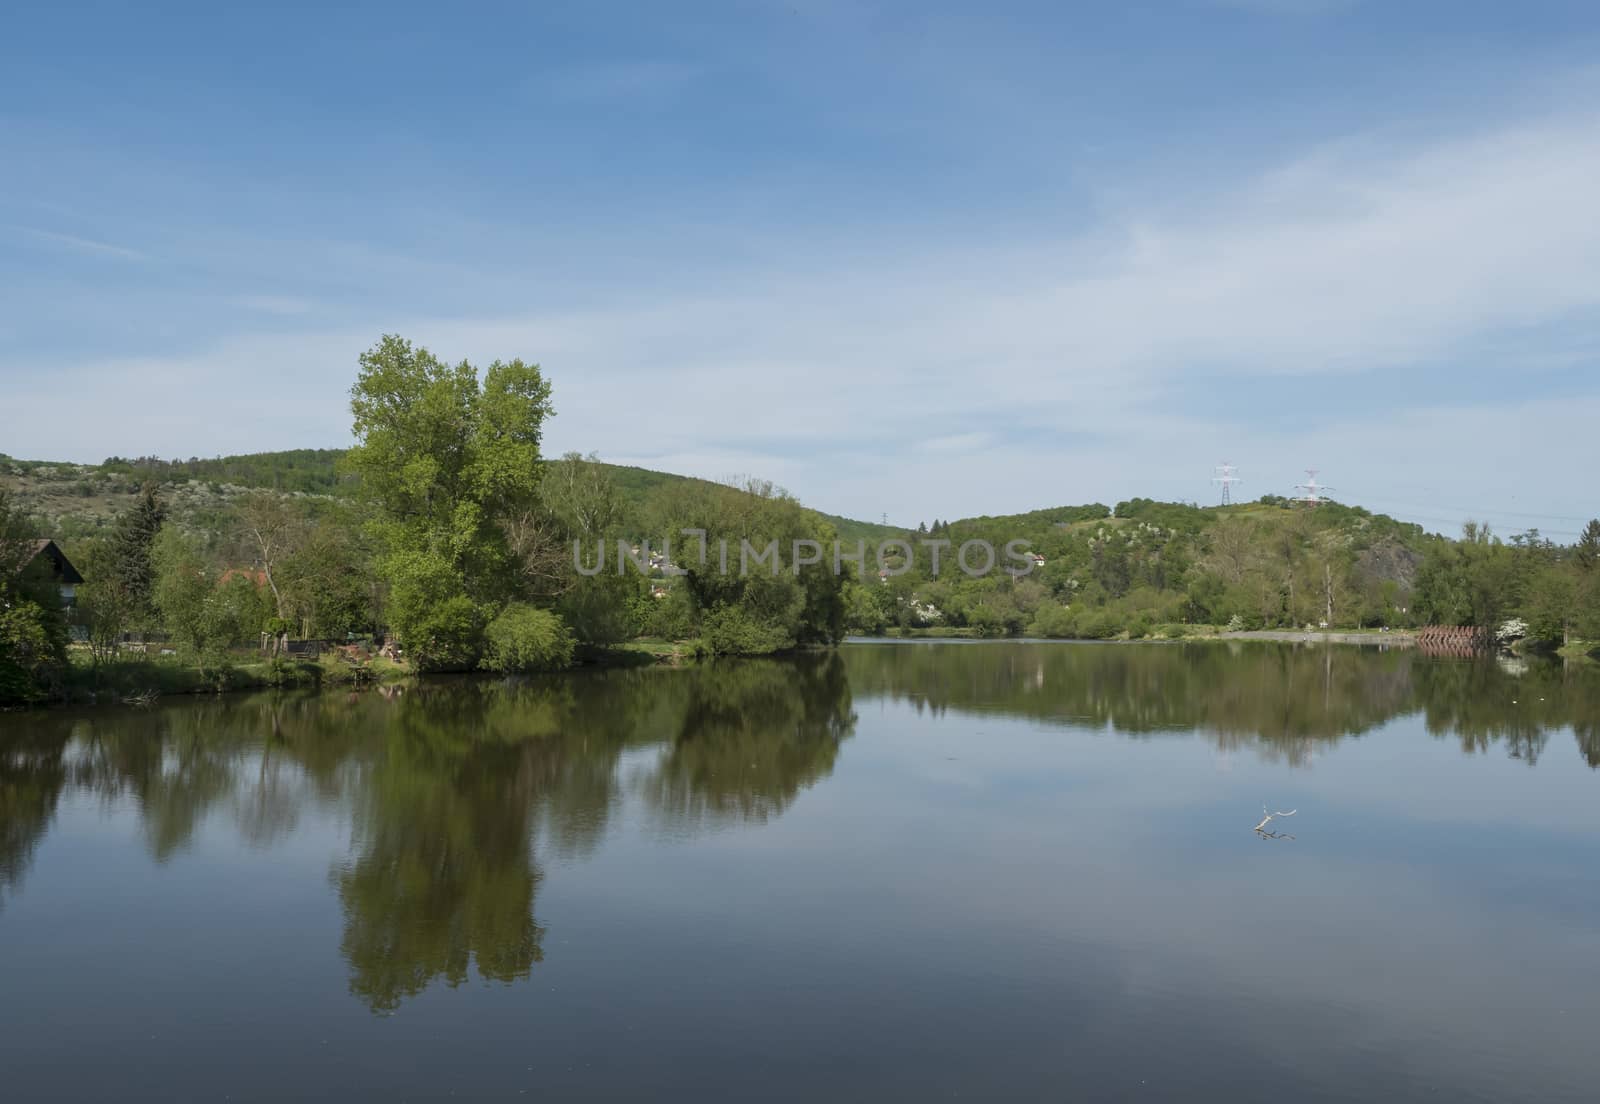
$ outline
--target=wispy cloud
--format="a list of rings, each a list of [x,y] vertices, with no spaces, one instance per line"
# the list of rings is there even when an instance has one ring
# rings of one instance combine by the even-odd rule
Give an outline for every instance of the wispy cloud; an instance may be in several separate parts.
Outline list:
[[[143,260],[146,256],[139,251],[102,241],[64,233],[26,226],[13,226],[14,230],[30,237],[62,246],[79,252],[132,260]]]

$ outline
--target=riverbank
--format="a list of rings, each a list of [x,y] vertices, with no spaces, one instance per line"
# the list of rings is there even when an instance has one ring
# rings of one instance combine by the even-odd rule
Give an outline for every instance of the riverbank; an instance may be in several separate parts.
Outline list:
[[[119,658],[96,666],[85,652],[74,650],[70,656],[71,663],[55,700],[36,704],[96,704],[151,701],[159,697],[292,687],[306,688],[369,685],[400,681],[414,674],[408,667],[379,656],[358,665],[329,655],[315,660],[232,656],[203,665],[171,657]]]
[[[307,689],[385,685],[416,679],[418,673],[407,664],[378,656],[358,664],[330,654],[314,660],[281,658],[263,659],[253,654],[240,653],[203,665],[175,656],[125,656],[96,665],[85,650],[73,649],[69,654],[70,665],[54,695],[47,699],[5,707],[0,710],[80,705],[146,705],[161,698],[290,688]],[[642,639],[611,646],[581,649],[574,667],[682,666],[702,657],[694,642]]]
[[[1208,639],[1235,640],[1252,640],[1291,643],[1316,643],[1391,646],[1411,646],[1415,644],[1415,636],[1408,631],[1346,630],[1342,631],[1324,630],[1299,631],[1291,630],[1256,630],[1223,632],[1209,635]]]
[[[996,636],[967,628],[937,627],[910,629],[890,628],[883,636],[895,639],[986,639],[990,640],[1057,639],[1066,642],[1094,639],[1110,642],[1201,640],[1252,640],[1289,643],[1318,643],[1409,646],[1415,643],[1414,634],[1403,630],[1251,630],[1229,631],[1214,625],[1168,624],[1155,626],[1145,633],[1135,636],[1124,630],[1103,638],[1046,638],[1022,636]]]

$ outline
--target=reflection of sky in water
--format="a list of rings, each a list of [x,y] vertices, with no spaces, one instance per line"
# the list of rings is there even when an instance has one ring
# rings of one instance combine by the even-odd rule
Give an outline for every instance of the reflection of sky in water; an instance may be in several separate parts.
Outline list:
[[[1418,701],[1298,759],[1241,738],[1161,729],[1133,737],[1100,718],[1024,715],[998,707],[1019,674],[978,679],[958,648],[933,661],[951,700],[932,711],[870,655],[845,652],[853,726],[830,758],[765,751],[796,724],[769,683],[729,693],[707,672],[697,677],[724,729],[673,727],[706,703],[661,704],[685,683],[627,682],[642,717],[571,736],[516,777],[459,791],[476,750],[395,776],[394,713],[365,720],[386,732],[316,779],[280,750],[263,765],[259,739],[230,748],[231,783],[157,863],[148,808],[67,785],[24,877],[0,913],[0,1052],[25,1098],[186,1097],[375,1099],[534,1095],[620,1099],[1122,1098],[1207,1100],[1585,1100],[1600,1071],[1590,1038],[1600,1012],[1600,776],[1577,756],[1571,728],[1554,727],[1536,766],[1510,757],[1504,741],[1467,755],[1454,731],[1430,732]],[[543,959],[516,982],[433,983],[379,1017],[350,995],[338,874],[374,846],[373,801],[403,802],[388,831],[427,827],[455,795],[490,800],[525,785]],[[1300,812],[1280,825],[1296,839],[1264,842],[1250,832],[1262,804]],[[1077,674],[1103,679],[1128,650]],[[764,717],[759,732],[740,732],[731,714]],[[1268,678],[1252,694],[1278,711]],[[754,804],[740,786],[773,791]]]

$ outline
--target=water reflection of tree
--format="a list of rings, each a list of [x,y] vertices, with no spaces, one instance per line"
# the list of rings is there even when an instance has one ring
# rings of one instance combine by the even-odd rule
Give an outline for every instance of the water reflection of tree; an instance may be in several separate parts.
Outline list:
[[[358,795],[356,857],[334,874],[344,910],[343,950],[351,970],[351,990],[376,1010],[392,1009],[439,978],[454,986],[466,980],[472,963],[483,978],[507,982],[526,977],[542,956],[542,931],[533,918],[533,901],[539,875],[533,860],[530,821],[544,740],[503,740],[488,726],[483,697],[459,694],[417,694],[406,698]]]
[[[8,894],[15,892],[28,868],[37,845],[45,836],[68,778],[64,755],[68,734],[63,726],[50,726],[42,729],[34,729],[0,743],[0,911],[4,908]]]
[[[659,814],[674,826],[689,827],[721,820],[764,821],[788,808],[800,791],[831,773],[841,741],[850,735],[856,722],[845,666],[836,653],[788,660],[756,660],[713,664],[684,673],[687,699],[667,751],[639,786]]]
[[[356,857],[334,874],[346,915],[343,949],[352,971],[351,990],[377,1010],[390,1009],[438,979],[460,985],[473,967],[485,979],[509,982],[526,977],[541,958],[543,929],[533,919],[540,872],[533,844],[540,831],[563,853],[586,853],[601,839],[618,800],[617,763],[622,750],[675,734],[653,781],[644,787],[673,818],[696,819],[707,810],[765,816],[784,808],[800,787],[825,774],[849,725],[848,689],[838,657],[787,662],[719,664],[686,672],[611,672],[573,679],[543,679],[514,684],[467,683],[408,695],[391,712],[380,749],[358,792]],[[736,778],[732,763],[753,764]]]
[[[1519,674],[1490,663],[1426,658],[1406,650],[1232,644],[1157,646],[1018,645],[1004,648],[882,645],[847,649],[844,654],[855,693],[882,693],[937,713],[952,709],[975,714],[1007,714],[1043,722],[1104,727],[1135,737],[1197,730],[1224,749],[1249,748],[1269,758],[1305,761],[1320,747],[1363,734],[1395,717],[1420,711],[1431,734],[1456,738],[1469,753],[1502,745],[1508,755],[1535,764],[1553,731],[1572,726],[1584,761],[1600,766],[1600,673],[1587,665],[1532,662]]]
[[[1553,732],[1571,727],[1585,763],[1600,767],[1600,676],[1591,668],[1532,663],[1520,676],[1490,665],[1350,649],[1202,645],[1134,647],[1053,645],[853,647],[829,656],[710,664],[685,670],[615,670],[513,682],[432,683],[389,700],[375,693],[254,696],[173,703],[142,712],[104,711],[0,719],[0,900],[16,889],[64,794],[75,790],[135,805],[151,857],[173,862],[203,824],[232,829],[251,846],[272,846],[318,804],[352,814],[352,855],[330,875],[344,909],[343,943],[353,992],[376,1009],[389,1009],[438,980],[457,985],[472,974],[507,982],[527,977],[543,952],[536,910],[541,854],[584,855],[600,845],[626,795],[617,766],[625,750],[659,748],[656,758],[625,781],[666,825],[683,830],[776,817],[834,767],[841,743],[854,730],[853,698],[880,693],[930,710],[1024,717],[1041,723],[1101,726],[1138,738],[1197,731],[1219,744],[1297,760],[1339,739],[1360,735],[1398,715],[1420,712],[1429,731],[1474,753],[1497,746],[1533,764]]]

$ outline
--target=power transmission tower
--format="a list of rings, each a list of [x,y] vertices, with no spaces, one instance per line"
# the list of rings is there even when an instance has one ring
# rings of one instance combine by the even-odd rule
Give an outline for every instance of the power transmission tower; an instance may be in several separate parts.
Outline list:
[[[1315,477],[1320,469],[1305,469],[1309,479],[1304,483],[1297,484],[1295,488],[1306,493],[1295,501],[1312,508],[1318,506],[1330,500],[1323,492],[1335,489],[1327,486],[1318,484]]]
[[[1213,478],[1213,482],[1221,485],[1221,504],[1225,506],[1232,504],[1231,489],[1232,485],[1243,480],[1235,474],[1238,468],[1230,464],[1224,463],[1216,466],[1217,475]]]

